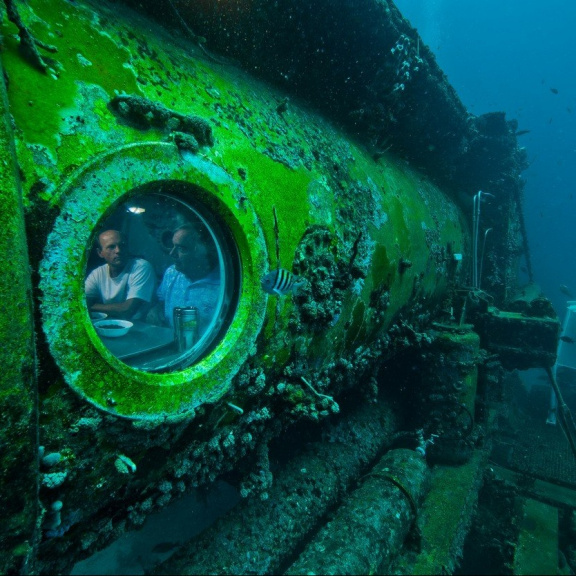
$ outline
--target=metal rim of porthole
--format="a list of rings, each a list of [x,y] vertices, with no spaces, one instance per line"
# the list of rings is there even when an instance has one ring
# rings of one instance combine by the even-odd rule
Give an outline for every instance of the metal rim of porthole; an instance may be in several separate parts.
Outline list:
[[[232,380],[248,356],[263,325],[267,298],[259,283],[268,264],[264,238],[257,215],[244,195],[241,185],[225,171],[205,158],[192,154],[181,155],[174,144],[159,142],[150,142],[122,146],[99,156],[76,170],[66,181],[52,202],[61,211],[48,238],[40,268],[41,305],[43,326],[51,352],[69,386],[86,400],[101,409],[121,417],[159,421],[178,421],[192,416],[195,408],[207,402],[214,402],[228,391]],[[194,203],[214,214],[227,229],[236,247],[240,278],[236,306],[225,333],[199,362],[179,371],[164,373],[145,372],[128,366],[109,352],[96,334],[85,303],[84,282],[87,249],[94,237],[94,227],[111,208],[148,184],[169,181],[193,184],[196,192]]]

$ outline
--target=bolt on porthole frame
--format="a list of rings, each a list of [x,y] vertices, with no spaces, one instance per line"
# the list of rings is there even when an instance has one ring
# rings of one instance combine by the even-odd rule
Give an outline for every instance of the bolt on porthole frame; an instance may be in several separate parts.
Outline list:
[[[198,195],[194,184],[176,181],[156,181],[132,190],[105,214],[94,230],[93,247],[87,256],[86,287],[87,305],[96,331],[102,342],[113,355],[129,366],[143,371],[163,373],[181,370],[201,360],[224,335],[236,307],[239,290],[240,274],[238,252],[229,232],[216,215],[194,199]],[[126,303],[136,304],[135,312],[127,308]],[[105,240],[106,246],[102,247],[100,239]]]

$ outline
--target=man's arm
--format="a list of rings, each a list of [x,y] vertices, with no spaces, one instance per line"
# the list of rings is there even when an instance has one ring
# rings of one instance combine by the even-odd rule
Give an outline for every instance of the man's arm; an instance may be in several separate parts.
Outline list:
[[[145,302],[145,301],[139,298],[131,298],[122,302],[105,304],[101,303],[95,303],[88,307],[90,310],[96,312],[103,312],[115,317],[123,319],[130,319],[140,308]]]
[[[145,314],[153,301],[156,282],[154,270],[151,264],[144,259],[137,260],[129,277],[125,303],[129,303],[135,299],[139,305],[135,308],[130,308],[131,314],[135,314],[142,305],[145,309],[139,311],[143,314]]]

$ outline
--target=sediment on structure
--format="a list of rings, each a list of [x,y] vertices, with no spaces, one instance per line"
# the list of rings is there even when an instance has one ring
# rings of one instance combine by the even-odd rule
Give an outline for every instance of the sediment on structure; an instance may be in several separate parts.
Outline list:
[[[387,445],[396,427],[396,420],[388,404],[382,402],[359,407],[348,418],[326,429],[323,440],[309,444],[305,451],[288,462],[275,480],[267,500],[252,499],[242,503],[194,540],[186,544],[168,560],[157,567],[153,574],[263,574],[278,573],[291,559],[304,538],[318,526],[328,510],[338,503],[352,484]]]

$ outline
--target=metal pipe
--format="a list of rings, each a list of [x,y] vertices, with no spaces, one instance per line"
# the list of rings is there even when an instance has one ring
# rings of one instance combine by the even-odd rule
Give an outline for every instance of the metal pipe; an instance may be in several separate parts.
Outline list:
[[[429,488],[429,471],[425,461],[418,452],[407,449],[397,449],[386,454],[366,477],[361,487],[351,494],[330,522],[323,527],[285,574],[363,574],[386,573],[402,545],[416,517],[421,503]]]
[[[391,439],[395,426],[394,415],[385,401],[375,404],[362,406],[344,421],[340,420],[323,434],[328,440],[311,443],[303,453],[293,459],[278,474],[266,500],[255,498],[242,502],[198,537],[186,544],[170,558],[155,569],[154,574],[277,574],[289,562],[304,539],[319,525],[329,509],[338,504],[350,486]],[[410,480],[402,480],[409,486]]]

